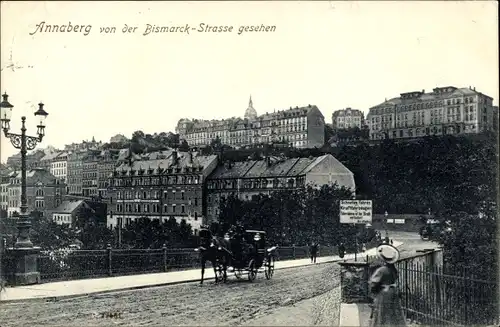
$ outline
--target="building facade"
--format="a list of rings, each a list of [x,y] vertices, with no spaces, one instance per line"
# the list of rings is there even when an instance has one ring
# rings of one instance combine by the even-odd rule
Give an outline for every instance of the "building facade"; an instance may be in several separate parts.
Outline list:
[[[191,226],[196,234],[203,220],[203,189],[204,181],[217,165],[217,155],[202,156],[192,152],[183,152],[171,151],[169,157],[158,159],[136,160],[132,158],[116,167],[110,180],[111,185],[108,191],[109,202],[108,207],[108,226],[112,228],[118,224],[124,225],[141,218],[157,219],[163,221],[174,218],[179,222],[184,219]]]
[[[60,179],[63,183],[67,184],[67,180],[68,158],[68,153],[64,151],[59,153],[58,152],[57,156],[52,159],[50,164],[51,166],[50,171],[56,178]]]
[[[5,216],[6,215],[8,208],[8,189],[10,177],[9,176],[10,172],[9,171],[5,169],[6,170],[1,169],[0,182],[0,216],[2,219],[5,212]]]
[[[324,117],[319,109],[315,106],[297,107],[265,114],[258,116],[250,97],[249,105],[245,112],[244,118],[232,118],[220,120],[200,120],[180,119],[175,131],[192,146],[210,145],[213,139],[219,138],[222,143],[236,148],[260,144],[279,143],[286,143],[298,148],[307,148],[320,147],[324,145],[324,130],[325,124]]]
[[[107,193],[110,183],[110,179],[117,164],[118,156],[118,151],[110,150],[103,150],[100,154],[98,158],[97,167],[97,195],[101,198],[106,199],[108,198]]]
[[[88,219],[90,215],[94,216],[99,214],[92,205],[92,203],[85,200],[79,199],[73,199],[64,201],[56,208],[52,212],[52,220],[57,224],[61,225],[65,224],[71,227],[75,226],[75,225],[79,219]],[[87,210],[80,210],[85,209]]]
[[[354,128],[356,127],[360,129],[364,126],[364,114],[361,110],[355,109],[347,107],[349,108],[334,111],[332,115],[332,128],[336,130],[339,129],[343,129]]]
[[[85,197],[92,197],[98,195],[98,167],[100,159],[100,151],[89,150],[86,154],[82,161],[82,195]]]
[[[27,172],[26,177],[26,189],[28,212],[35,211],[40,211],[46,216],[51,211],[61,204],[67,186],[47,170],[39,168],[35,168]],[[17,171],[9,174],[8,197],[8,216],[13,217],[15,212],[20,213],[21,197],[21,172]]]
[[[46,170],[50,172],[52,169],[52,165],[54,161],[61,152],[62,151],[55,150],[53,151],[46,151],[44,156],[41,158],[39,163],[37,167],[38,168]]]
[[[329,154],[318,157],[288,159],[284,158],[268,157],[263,160],[251,160],[242,162],[226,163],[215,170],[207,180],[207,223],[215,222],[218,218],[221,200],[231,195],[236,195],[242,200],[250,200],[254,195],[263,194],[270,194],[275,191],[282,190],[291,190],[309,185],[314,186],[330,185],[335,183],[350,189],[355,192],[354,174],[335,158]]]
[[[493,99],[473,88],[460,88],[449,86],[436,88],[426,94],[425,90],[414,92],[402,93],[399,97],[391,99],[371,108],[367,117],[367,122],[370,129],[370,140],[415,138],[430,135],[461,134],[479,133],[486,131],[495,131],[494,117],[498,114],[493,106]]]
[[[73,151],[68,154],[67,184],[68,188],[68,195],[83,196],[82,185],[83,163],[83,160],[87,155],[86,151]]]

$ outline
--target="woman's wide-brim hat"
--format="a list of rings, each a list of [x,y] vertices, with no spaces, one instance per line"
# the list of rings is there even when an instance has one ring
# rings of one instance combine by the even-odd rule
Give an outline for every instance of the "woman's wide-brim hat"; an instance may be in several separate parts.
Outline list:
[[[395,247],[393,245],[387,244],[381,244],[381,245],[377,247],[376,252],[378,257],[384,261],[390,264],[392,264],[398,261],[400,256],[399,250]]]

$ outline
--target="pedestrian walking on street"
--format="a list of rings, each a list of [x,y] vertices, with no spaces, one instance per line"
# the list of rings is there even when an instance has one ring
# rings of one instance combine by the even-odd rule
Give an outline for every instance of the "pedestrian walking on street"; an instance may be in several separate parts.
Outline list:
[[[383,261],[383,265],[376,269],[370,278],[369,283],[370,290],[374,295],[374,299],[370,327],[390,326],[406,326],[406,323],[396,283],[398,278],[398,271],[394,265],[398,260],[400,255],[398,249],[389,244],[381,244],[377,249],[377,256]]]
[[[317,254],[318,250],[318,245],[317,243],[313,241],[310,248],[311,262],[312,263],[316,263]]]

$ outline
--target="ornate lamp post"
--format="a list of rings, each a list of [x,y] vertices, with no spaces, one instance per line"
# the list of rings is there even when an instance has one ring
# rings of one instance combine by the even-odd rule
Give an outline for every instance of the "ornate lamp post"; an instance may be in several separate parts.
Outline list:
[[[13,105],[8,102],[8,96],[5,92],[2,96],[3,100],[0,104],[0,115],[1,127],[6,138],[10,139],[13,146],[21,151],[21,199],[20,214],[17,220],[18,237],[14,245],[13,252],[16,258],[23,261],[17,265],[17,270],[15,274],[17,284],[32,284],[39,281],[39,274],[36,270],[36,254],[39,248],[33,247],[29,234],[31,225],[29,216],[27,212],[26,181],[26,155],[28,150],[33,150],[39,142],[41,142],[44,136],[45,125],[44,123],[45,119],[48,114],[43,108],[44,104],[39,102],[39,108],[34,114],[39,120],[37,127],[37,137],[30,136],[26,135],[25,116],[21,116],[21,134],[10,133],[10,123]]]

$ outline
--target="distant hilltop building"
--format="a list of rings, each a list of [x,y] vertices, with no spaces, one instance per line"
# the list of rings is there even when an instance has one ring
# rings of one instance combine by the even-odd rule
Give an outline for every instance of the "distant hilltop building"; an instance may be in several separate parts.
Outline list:
[[[110,143],[125,143],[129,141],[128,138],[121,134],[118,134],[110,138]]]
[[[347,107],[349,108],[334,111],[332,115],[332,125],[333,129],[345,129],[352,128],[356,127],[361,129],[364,123],[364,114],[361,110],[355,109]]]
[[[471,87],[467,88],[459,88],[451,86],[433,88],[432,92],[418,91],[403,93],[397,98],[393,98],[371,108],[367,117],[367,123],[370,129],[370,140],[393,139],[406,139],[422,137],[428,135],[463,134],[467,134],[498,130],[498,107],[493,107],[493,99]]]
[[[275,143],[287,143],[298,148],[307,148],[320,147],[324,145],[324,131],[325,123],[323,113],[314,105],[309,105],[305,107],[297,107],[284,110],[280,110],[258,116],[251,97],[250,98],[248,107],[245,111],[244,118],[233,118],[217,120],[180,119],[175,131],[192,146],[209,145],[213,139],[219,138],[222,144],[226,144],[235,147],[239,147],[251,145]]]
[[[65,145],[65,151],[70,151],[91,150],[95,150],[99,149],[102,145],[102,141],[96,142],[94,136],[90,142],[85,140],[80,143],[74,143],[67,145]]]

